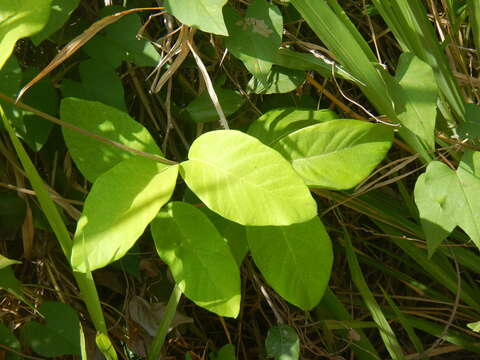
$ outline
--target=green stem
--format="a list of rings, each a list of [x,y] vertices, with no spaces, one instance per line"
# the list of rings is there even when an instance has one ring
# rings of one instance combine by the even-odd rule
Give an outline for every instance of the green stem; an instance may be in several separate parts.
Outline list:
[[[176,312],[176,309],[182,294],[182,292],[176,284],[171,294],[162,320],[156,335],[155,336],[150,347],[147,360],[154,360],[158,359],[159,354],[162,347],[171,324]]]
[[[66,226],[47,189],[43,181],[29,157],[23,146],[16,136],[15,132],[5,114],[2,107],[0,105],[0,116],[7,131],[18,156],[36,194],[41,207],[68,261],[69,261],[72,246],[72,242]],[[93,278],[91,272],[85,273],[74,273],[74,276],[80,289],[81,296],[85,303],[95,327],[98,332],[107,336],[107,330],[100,302]]]

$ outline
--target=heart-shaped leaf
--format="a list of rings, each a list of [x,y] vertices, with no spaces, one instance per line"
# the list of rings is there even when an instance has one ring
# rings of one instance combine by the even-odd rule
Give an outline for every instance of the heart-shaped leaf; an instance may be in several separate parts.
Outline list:
[[[228,0],[166,0],[165,5],[168,12],[174,16],[181,22],[186,25],[196,27],[201,30],[210,33],[227,36],[228,34],[223,17],[222,9]]]
[[[78,222],[75,234],[71,257],[71,263],[75,271],[84,272],[92,271],[107,265],[123,257],[143,233],[146,227],[156,215],[160,209],[170,198],[174,190],[178,173],[178,166],[166,166],[148,159],[137,157],[122,162],[98,178],[94,184],[86,200],[81,218]]]
[[[80,323],[77,313],[69,305],[58,302],[45,302],[40,306],[39,310],[45,317],[45,324],[41,324],[33,321],[25,324],[21,330],[22,336],[30,347],[39,355],[47,357],[57,357],[65,355],[80,355]]]
[[[287,301],[305,310],[310,310],[320,302],[329,280],[333,262],[333,255],[331,241],[320,219],[317,217],[305,223],[283,226],[247,227],[247,237],[250,250],[255,263],[271,287]]]
[[[192,205],[181,202],[173,202],[160,212],[152,223],[151,228],[157,251],[162,260],[167,263],[178,286],[187,297],[198,305],[203,307],[222,316],[236,317],[240,309],[240,275],[237,263],[233,257],[227,244],[223,238],[208,219],[206,215]]]
[[[34,34],[38,32],[44,27],[48,20],[50,12],[50,5],[53,0],[23,0],[21,1],[3,1],[0,7],[0,69],[1,69],[13,50],[15,44],[17,40]]]
[[[181,174],[190,188],[209,208],[226,218],[244,225],[260,226],[269,225],[287,225],[307,221],[313,218],[317,213],[316,203],[302,180],[279,154],[256,139],[239,131],[231,130],[221,130],[205,133],[194,141],[189,152],[189,160],[181,164]]]
[[[270,328],[265,342],[267,354],[268,357],[272,357],[276,360],[299,360],[300,344],[298,336],[294,329],[287,325],[278,325]]]
[[[19,341],[9,328],[3,324],[0,324],[0,344],[8,347],[21,353],[21,345]],[[18,360],[22,359],[20,356],[12,352],[8,352],[4,358],[4,360]]]
[[[392,127],[355,120],[338,119],[303,128],[280,139],[273,147],[288,159],[296,171],[309,186],[340,190],[352,188],[365,179],[378,164],[383,160],[392,144],[393,132]]]
[[[127,114],[115,108],[96,102],[72,98],[62,99],[60,112],[62,120],[95,134],[138,150],[154,154],[161,155],[161,151],[147,129],[133,119]],[[62,128],[65,141],[71,156],[77,166],[84,176],[92,182],[99,176],[122,161],[136,156],[133,154],[109,145],[70,129]]]

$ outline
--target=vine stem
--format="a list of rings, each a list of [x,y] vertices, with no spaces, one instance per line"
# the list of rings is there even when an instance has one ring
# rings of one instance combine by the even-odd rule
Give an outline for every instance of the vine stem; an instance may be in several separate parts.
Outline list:
[[[162,347],[171,324],[176,312],[176,310],[182,294],[182,292],[176,284],[171,294],[165,310],[165,312],[158,330],[151,344],[148,355],[148,360],[156,360],[159,358],[159,354]]]

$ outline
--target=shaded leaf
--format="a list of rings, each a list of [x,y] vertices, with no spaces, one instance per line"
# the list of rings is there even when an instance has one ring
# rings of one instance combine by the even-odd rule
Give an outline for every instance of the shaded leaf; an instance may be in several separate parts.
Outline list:
[[[81,83],[68,79],[63,80],[61,86],[63,97],[74,97],[88,100],[97,101],[116,108],[122,111],[127,111],[124,96],[124,91],[122,83],[118,75],[114,69],[102,62],[93,59],[89,59],[80,63],[79,70],[80,71]]]
[[[165,5],[168,12],[174,16],[181,22],[186,25],[196,27],[205,32],[227,36],[228,34],[223,17],[222,9],[228,0],[166,0]]]
[[[208,358],[211,360],[235,360],[237,359],[235,355],[235,347],[231,344],[227,344],[223,346],[215,353],[211,353]]]
[[[244,225],[260,226],[265,225],[287,225],[306,221],[312,219],[316,214],[317,210],[315,202],[301,178],[297,176],[289,164],[275,151],[260,142],[256,139],[238,131],[232,130],[220,130],[206,133],[195,140],[189,150],[189,160],[181,164],[181,173],[187,184],[198,197],[213,211],[228,219]]]
[[[145,39],[137,39],[136,35],[142,24],[138,14],[128,14],[116,22],[110,25],[103,31],[90,40],[84,47],[87,54],[93,58],[103,62],[114,68],[118,67],[122,61],[127,61],[142,67],[145,66],[156,66],[160,58],[159,54],[151,43]],[[107,6],[101,9],[100,15],[103,17],[126,10],[120,6]]]
[[[280,46],[283,28],[283,19],[279,7],[264,0],[254,0],[250,5],[243,19],[236,11],[229,7],[225,8],[224,14],[228,30],[230,36],[225,39],[225,43],[229,51],[236,57],[242,61],[249,72],[253,75],[266,87],[268,87],[268,77],[272,66],[275,62],[277,52]]]
[[[30,347],[39,355],[47,357],[58,357],[64,355],[80,355],[80,323],[77,313],[69,305],[58,302],[48,302],[43,303],[38,310],[45,316],[45,324],[41,324],[33,321],[24,325],[21,330],[22,336]]]
[[[300,352],[300,342],[296,331],[288,325],[278,325],[269,329],[265,343],[267,354],[267,356],[272,357],[276,360],[298,360]]]
[[[24,221],[26,213],[26,204],[24,200],[18,196],[18,194],[12,191],[5,192],[0,192],[0,237],[4,237],[4,239],[15,235],[22,225]]]
[[[23,0],[19,1],[3,1],[0,7],[0,70],[13,51],[15,43],[19,39],[30,36],[38,32],[44,27],[48,20],[50,12],[50,5],[53,0]]]
[[[3,67],[0,71],[0,91],[1,93],[10,97],[15,98],[19,89],[20,89],[22,78],[22,70],[15,56],[11,56],[6,62]],[[8,119],[12,119],[15,115],[15,111],[18,111],[13,105],[2,100],[0,100],[0,103],[4,109],[5,112]],[[3,124],[0,123],[0,129],[3,129]]]
[[[151,229],[157,251],[162,260],[167,263],[178,286],[185,295],[196,304],[221,316],[236,317],[240,309],[240,275],[238,267],[225,241],[205,215],[192,205],[181,202],[173,202],[158,214],[157,218],[152,222]]]
[[[3,256],[4,255],[0,255],[0,270],[12,265],[16,264],[20,264],[22,262],[15,260],[13,260]]]
[[[304,180],[310,186],[339,190],[349,189],[355,186],[367,177],[372,171],[385,157],[392,143],[393,133],[392,127],[355,120],[338,119],[314,125],[301,129],[282,138],[274,145],[274,149],[280,152],[285,158],[291,162],[294,169]]]
[[[21,352],[21,345],[19,341],[9,328],[3,324],[0,323],[0,344],[8,347],[12,349]],[[23,359],[19,355],[9,352],[2,356],[3,349],[0,349],[0,356],[5,360],[18,360]]]
[[[247,232],[248,245],[255,263],[270,286],[287,301],[305,310],[309,310],[316,306],[321,299],[329,281],[333,262],[333,254],[331,241],[320,219],[316,217],[308,222],[288,226],[248,227]]]
[[[258,94],[268,94],[287,93],[293,91],[305,81],[306,77],[304,72],[280,67],[273,67],[267,78],[267,83],[265,84],[260,81],[256,78],[252,77],[247,85],[247,91]]]
[[[170,198],[175,187],[178,170],[178,166],[166,166],[148,159],[137,157],[122,162],[99,177],[94,184],[85,202],[84,208],[76,229],[71,257],[71,263],[75,271],[84,272],[92,271],[107,265],[123,257],[143,233],[145,229],[161,208]]]
[[[50,8],[50,15],[47,23],[40,32],[31,37],[33,43],[37,46],[53,34],[63,26],[69,18],[72,12],[79,6],[80,0],[52,0]]]
[[[338,115],[329,110],[310,110],[298,109],[295,107],[290,107],[288,108],[282,108],[271,110],[261,116],[253,122],[251,124],[248,129],[248,134],[257,138],[265,144],[270,146],[283,137],[299,129],[322,122],[332,120],[338,118]]]
[[[204,91],[201,95],[195,98],[185,109],[193,121],[200,123],[218,121],[219,119],[218,114],[207,91]],[[224,112],[225,116],[229,116],[236,112],[245,102],[245,98],[235,91],[227,89],[223,89],[215,89],[220,104]]]
[[[72,98],[62,99],[60,111],[62,120],[93,133],[135,149],[154,154],[161,155],[161,152],[153,138],[145,127],[131,118],[128,114],[112,107],[96,102]],[[66,144],[72,158],[78,168],[86,178],[92,182],[99,176],[122,161],[136,156],[130,153],[109,145],[100,142],[87,136],[66,128],[62,128]]]

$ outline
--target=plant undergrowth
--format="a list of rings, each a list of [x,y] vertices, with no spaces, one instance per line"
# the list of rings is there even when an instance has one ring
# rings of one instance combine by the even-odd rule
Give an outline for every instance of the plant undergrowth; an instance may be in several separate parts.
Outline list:
[[[167,359],[476,359],[480,351],[480,262],[480,139],[479,80],[480,10],[475,0],[365,0],[361,1],[311,0],[122,0],[17,0],[0,3],[0,289],[0,358]]]

